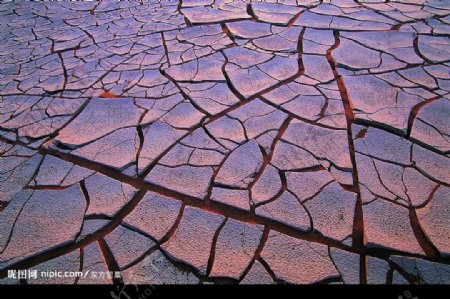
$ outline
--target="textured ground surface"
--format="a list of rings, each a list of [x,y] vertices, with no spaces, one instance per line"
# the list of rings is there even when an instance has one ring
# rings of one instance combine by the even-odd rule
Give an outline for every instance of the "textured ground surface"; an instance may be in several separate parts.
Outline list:
[[[122,278],[108,279],[71,278],[28,280],[28,283],[291,283],[298,284],[321,283],[450,283],[450,3],[446,0],[352,1],[348,0],[328,1],[288,0],[275,3],[208,0],[114,3],[0,3],[0,283],[18,283],[6,277],[9,269],[88,271],[122,270]]]

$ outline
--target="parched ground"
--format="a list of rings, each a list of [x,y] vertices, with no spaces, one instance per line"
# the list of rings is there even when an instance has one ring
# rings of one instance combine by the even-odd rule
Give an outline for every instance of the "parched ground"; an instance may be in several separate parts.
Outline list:
[[[264,283],[334,283],[357,284],[450,283],[450,4],[448,0],[274,1],[165,0],[141,2],[32,3],[19,1],[0,5],[0,283],[19,283],[7,275],[17,269],[83,271],[85,278],[21,279],[21,283]],[[122,277],[91,277],[92,273],[121,270]]]

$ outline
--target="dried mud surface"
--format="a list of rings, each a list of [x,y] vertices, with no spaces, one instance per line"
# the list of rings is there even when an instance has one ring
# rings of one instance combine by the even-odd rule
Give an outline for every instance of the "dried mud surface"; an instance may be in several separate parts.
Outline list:
[[[0,283],[129,284],[140,283],[169,284],[228,283],[253,284],[341,284],[450,284],[450,2],[435,0],[240,1],[186,0],[182,1],[41,3],[19,2],[0,4],[0,251]],[[123,276],[110,279],[73,278],[13,280],[6,277],[10,269],[82,271],[121,271]]]

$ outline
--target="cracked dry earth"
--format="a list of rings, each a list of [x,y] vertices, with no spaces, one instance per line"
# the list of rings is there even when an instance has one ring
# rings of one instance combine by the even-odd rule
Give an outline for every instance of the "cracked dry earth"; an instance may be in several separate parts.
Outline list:
[[[303,284],[320,283],[371,284],[450,283],[450,5],[447,0],[349,1],[253,1],[186,0],[179,1],[56,3],[1,3],[0,8],[0,206],[0,284],[17,283],[6,276],[9,269],[27,269],[73,271],[122,271],[122,278],[106,279],[69,278],[24,280],[18,283],[179,283]]]

